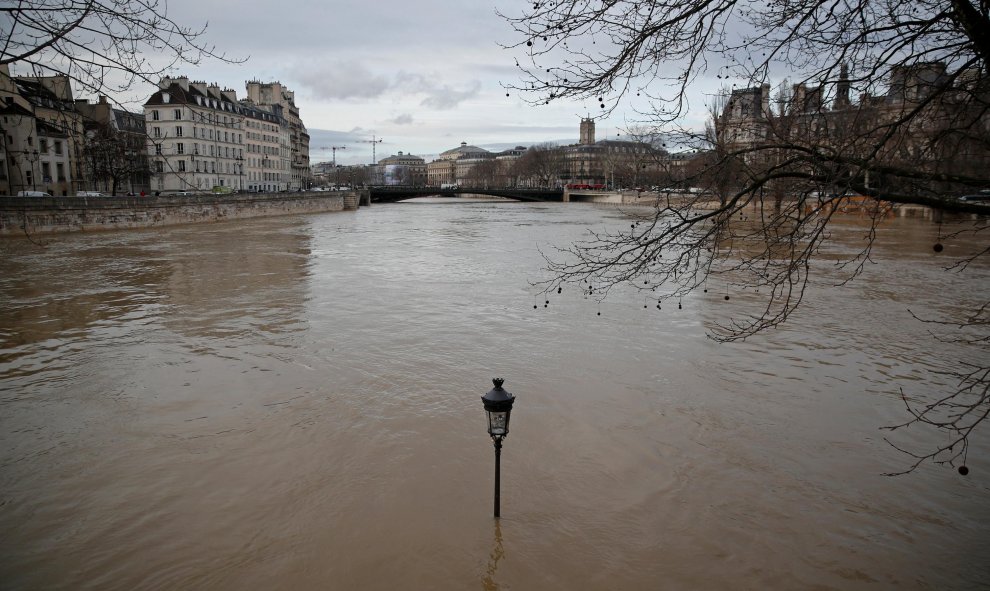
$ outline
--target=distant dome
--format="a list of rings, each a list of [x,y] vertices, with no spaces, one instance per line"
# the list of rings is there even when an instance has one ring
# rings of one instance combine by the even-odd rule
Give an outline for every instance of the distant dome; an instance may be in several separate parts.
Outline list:
[[[489,151],[475,146],[469,145],[465,142],[462,142],[460,146],[443,152],[439,155],[439,159],[446,160],[451,160],[466,157],[476,157],[491,154]]]

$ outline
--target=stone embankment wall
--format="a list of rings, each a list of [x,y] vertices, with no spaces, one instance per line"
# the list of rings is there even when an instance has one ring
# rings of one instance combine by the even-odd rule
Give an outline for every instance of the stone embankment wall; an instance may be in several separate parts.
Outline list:
[[[141,228],[197,223],[206,223],[267,216],[356,210],[363,199],[362,191],[292,193],[125,197],[18,197],[0,196],[0,236],[26,235]]]
[[[658,194],[654,192],[616,191],[577,191],[565,190],[563,202],[584,202],[606,204],[639,205],[648,206],[653,206],[658,198]]]

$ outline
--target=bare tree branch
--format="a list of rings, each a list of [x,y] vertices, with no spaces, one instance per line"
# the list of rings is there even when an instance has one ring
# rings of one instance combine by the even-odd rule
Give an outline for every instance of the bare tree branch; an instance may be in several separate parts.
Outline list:
[[[936,217],[955,215],[965,231],[986,237],[990,202],[958,196],[990,187],[990,4],[984,0],[774,0],[768,4],[757,0],[561,0],[535,3],[517,15],[502,15],[517,33],[517,41],[506,47],[516,52],[521,82],[507,84],[536,105],[563,99],[596,99],[606,115],[631,93],[651,99],[634,134],[638,138],[678,136],[674,143],[696,150],[678,176],[668,171],[670,186],[681,190],[659,194],[655,209],[621,232],[591,234],[589,239],[546,256],[551,278],[542,285],[548,291],[576,282],[592,297],[604,298],[616,285],[627,284],[655,295],[659,304],[716,282],[759,294],[759,302],[747,316],[727,319],[711,329],[710,337],[721,342],[744,339],[785,322],[801,304],[811,282],[826,272],[839,285],[855,280],[870,260],[877,229],[895,206],[918,205],[934,209]],[[912,399],[901,393],[910,418],[890,431],[926,426],[950,434],[950,443],[926,453],[890,442],[912,458],[908,473],[927,461],[963,468],[972,433],[990,414],[990,363],[978,363],[945,369],[957,386],[930,399]],[[985,352],[990,336],[988,293],[978,291],[974,312],[957,318],[927,319],[937,339],[952,339]],[[826,267],[822,255],[834,217],[848,210],[859,210],[869,223],[861,250]],[[726,81],[726,90],[709,108],[711,119],[705,130],[685,129],[677,124],[691,106],[690,85],[704,75]],[[945,271],[961,273],[990,252],[990,245],[950,263]],[[794,81],[771,100],[769,80],[792,75]]]

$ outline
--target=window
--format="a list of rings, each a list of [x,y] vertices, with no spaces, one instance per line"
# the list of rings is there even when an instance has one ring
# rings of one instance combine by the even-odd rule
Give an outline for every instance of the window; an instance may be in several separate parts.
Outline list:
[[[200,153],[200,146],[198,143],[194,143],[194,154],[199,155]]]
[[[164,171],[164,163],[160,161],[156,161],[155,164],[155,168],[157,173],[163,173]]]
[[[200,171],[200,162],[198,161],[196,161],[195,166],[195,170],[198,174]]]
[[[155,154],[158,155],[162,155],[162,145],[160,144],[155,144]]]
[[[176,134],[175,133],[176,137],[182,137],[183,135],[183,128],[180,126],[176,126],[175,130]]]
[[[177,120],[181,120],[182,118],[182,113],[181,109],[175,109],[174,112],[174,119]]]
[[[184,154],[184,143],[177,143],[176,146],[176,153],[179,154]]]
[[[61,155],[63,154],[62,147],[62,142],[56,140],[54,143],[54,151],[56,155]]]
[[[42,174],[44,182],[49,182],[51,178],[50,164],[45,161],[42,165]]]
[[[25,171],[26,184],[34,185],[33,172],[32,170]]]
[[[157,138],[161,138],[161,128],[157,126],[153,128],[153,136]]]
[[[160,120],[160,116],[159,111],[153,109],[152,114],[152,120],[156,121]]]
[[[59,181],[65,181],[66,179],[64,168],[64,163],[56,163],[57,179]]]
[[[27,143],[29,147],[32,146],[33,146],[33,137],[29,136],[27,138]]]
[[[39,145],[40,151],[43,155],[48,153],[48,144],[47,139],[39,139]]]
[[[184,160],[179,160],[178,163],[178,171],[181,172],[185,172],[186,170],[186,161]]]
[[[229,141],[228,132],[225,131],[224,134],[224,142]]]

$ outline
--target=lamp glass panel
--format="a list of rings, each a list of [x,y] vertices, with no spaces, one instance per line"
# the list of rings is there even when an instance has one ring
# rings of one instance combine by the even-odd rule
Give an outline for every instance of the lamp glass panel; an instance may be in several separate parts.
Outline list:
[[[492,435],[503,435],[507,434],[508,428],[508,412],[500,411],[488,411],[489,421],[489,433]]]

